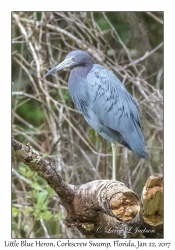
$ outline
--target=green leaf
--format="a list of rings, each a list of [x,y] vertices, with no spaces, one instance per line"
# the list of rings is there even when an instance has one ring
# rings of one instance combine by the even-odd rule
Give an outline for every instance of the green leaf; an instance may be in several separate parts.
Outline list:
[[[32,214],[34,210],[33,207],[25,207],[27,208],[23,208],[22,211],[25,215],[29,213],[30,214],[31,212]]]
[[[31,178],[34,174],[26,165],[22,166],[24,165],[20,165],[19,168],[19,170],[18,170],[20,174],[28,178]]]
[[[31,187],[35,189],[36,190],[41,191],[42,189],[40,185],[36,182],[32,182],[31,185]]]
[[[39,209],[35,209],[33,213],[33,216],[37,219],[35,220],[39,220],[41,216],[40,210]]]
[[[12,207],[12,215],[13,217],[17,217],[18,215],[18,208],[14,207]]]
[[[54,193],[53,189],[48,185],[46,186],[46,190],[48,194],[48,196],[55,194]]]
[[[46,201],[47,195],[47,193],[45,192],[39,192],[37,198],[37,204],[39,207],[46,204],[48,201]]]
[[[41,214],[42,219],[47,220],[51,219],[52,217],[52,213],[49,211],[47,210],[42,213]]]

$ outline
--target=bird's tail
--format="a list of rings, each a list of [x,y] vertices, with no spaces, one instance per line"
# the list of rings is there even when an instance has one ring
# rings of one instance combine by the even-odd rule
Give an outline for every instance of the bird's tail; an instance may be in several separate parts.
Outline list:
[[[130,133],[128,137],[128,141],[132,143],[129,143],[131,150],[136,154],[142,158],[147,159],[148,159],[148,155],[145,150],[145,146],[144,139],[140,126],[135,122],[134,121],[135,125],[134,123],[136,130],[132,132],[134,133]]]

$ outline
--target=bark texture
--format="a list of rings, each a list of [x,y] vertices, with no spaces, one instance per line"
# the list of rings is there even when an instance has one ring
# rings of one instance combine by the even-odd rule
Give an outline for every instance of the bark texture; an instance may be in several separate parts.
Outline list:
[[[24,145],[12,138],[12,154],[19,160],[23,162],[40,176],[45,179],[58,195],[67,213],[66,220],[67,226],[76,226],[78,230],[88,238],[163,238],[163,176],[160,174],[155,174],[149,177],[145,185],[140,200],[137,194],[128,188],[121,182],[109,180],[95,180],[91,182],[76,186],[65,183],[57,172],[52,164],[46,160],[42,158],[36,150],[28,144]]]

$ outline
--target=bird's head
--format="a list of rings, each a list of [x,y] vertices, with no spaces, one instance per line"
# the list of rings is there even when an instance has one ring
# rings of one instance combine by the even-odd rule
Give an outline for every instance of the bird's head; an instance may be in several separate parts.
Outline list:
[[[92,59],[88,53],[84,51],[80,50],[73,50],[75,51],[71,51],[70,53],[66,55],[65,60],[53,68],[44,75],[44,77],[45,77],[62,69],[69,67],[76,67],[82,65],[86,66],[88,64],[92,65],[93,63]]]

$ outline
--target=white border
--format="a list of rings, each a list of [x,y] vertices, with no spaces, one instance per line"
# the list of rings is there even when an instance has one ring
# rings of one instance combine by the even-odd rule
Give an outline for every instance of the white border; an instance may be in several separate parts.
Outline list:
[[[113,1],[94,1],[90,0],[86,1],[51,1],[32,1],[9,1],[1,1],[0,30],[1,35],[0,42],[0,75],[1,79],[0,102],[0,113],[1,117],[0,128],[1,141],[0,146],[0,157],[1,161],[0,168],[1,173],[0,178],[0,249],[4,249],[4,240],[11,240],[11,154],[10,156],[11,148],[11,79],[11,11],[25,11],[23,10],[32,11],[51,10],[66,11],[83,11],[81,10],[91,11],[164,11],[165,24],[164,27],[164,40],[165,44],[164,49],[164,59],[165,79],[164,88],[165,92],[164,105],[164,133],[165,177],[165,227],[164,240],[158,240],[164,242],[171,242],[172,244],[170,249],[172,249],[175,242],[174,231],[174,181],[175,161],[174,157],[175,153],[175,84],[175,30],[174,26],[175,22],[175,10],[173,1],[158,1],[154,0],[140,1],[131,0]],[[13,247],[13,249],[21,249],[21,247]],[[149,241],[158,241],[154,239]],[[35,249],[29,247],[26,249]],[[42,247],[43,250],[48,248]]]

